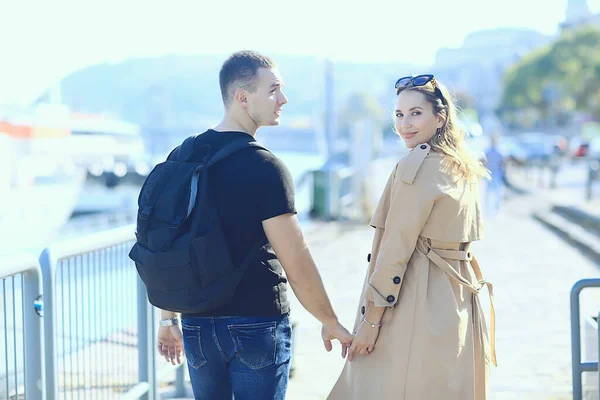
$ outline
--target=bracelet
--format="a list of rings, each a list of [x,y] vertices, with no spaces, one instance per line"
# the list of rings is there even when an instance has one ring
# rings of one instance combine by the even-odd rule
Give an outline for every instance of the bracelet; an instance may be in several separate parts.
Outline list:
[[[179,319],[177,318],[172,318],[168,319],[164,319],[159,321],[159,326],[165,327],[168,326],[178,325],[179,323]]]
[[[376,328],[381,326],[381,324],[373,324],[371,323],[363,317],[363,322],[364,322],[370,325],[372,328]]]

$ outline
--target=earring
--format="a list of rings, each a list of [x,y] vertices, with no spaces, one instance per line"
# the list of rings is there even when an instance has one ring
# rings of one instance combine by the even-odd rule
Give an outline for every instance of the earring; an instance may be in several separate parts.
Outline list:
[[[437,131],[437,136],[438,140],[441,140],[442,136],[441,135],[441,128],[438,128]]]

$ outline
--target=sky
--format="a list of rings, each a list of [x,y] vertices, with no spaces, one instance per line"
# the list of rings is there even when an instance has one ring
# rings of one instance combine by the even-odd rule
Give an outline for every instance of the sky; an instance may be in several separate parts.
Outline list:
[[[0,0],[0,104],[9,102],[24,103],[43,87],[78,69],[100,62],[118,62],[127,58],[171,54],[216,54],[225,56],[238,49],[253,49],[269,54],[309,55],[356,62],[374,62],[387,61],[431,65],[438,49],[442,47],[460,47],[466,35],[475,31],[505,27],[533,29],[545,34],[555,34],[559,24],[564,18],[568,0],[367,0],[302,0],[294,3],[284,0],[197,0],[193,1],[113,0],[90,1],[80,0]],[[600,0],[587,0],[592,12],[600,12]]]

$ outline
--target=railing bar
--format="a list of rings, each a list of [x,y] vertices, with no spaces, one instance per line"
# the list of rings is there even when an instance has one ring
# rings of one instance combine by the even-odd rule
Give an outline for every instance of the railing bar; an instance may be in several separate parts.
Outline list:
[[[27,344],[24,339],[23,344],[23,362],[24,386],[24,396],[26,400],[27,398],[27,381],[28,383],[27,376],[27,368],[25,368],[25,348]],[[23,322],[23,331],[25,328],[25,310],[24,297],[25,299],[24,292],[25,294],[24,281],[23,276],[21,276],[21,290],[23,302],[22,300],[23,307],[22,305],[21,310],[21,319]]]
[[[5,352],[6,356],[5,360],[6,382],[6,398],[9,399],[10,397],[10,391],[8,375],[9,369],[9,364],[8,341],[8,331],[7,316],[7,312],[6,301],[7,303],[6,294],[6,279],[4,278],[2,279],[3,287],[3,298],[4,320],[4,332]]]
[[[103,352],[103,361],[104,367],[103,372],[102,387],[107,387],[109,383],[109,377],[108,370],[109,362],[107,358],[107,352]],[[101,320],[105,322],[105,328],[108,323],[108,305],[106,301],[103,301],[103,317]],[[108,271],[106,271],[106,279],[102,279],[102,286],[104,294],[103,299],[109,298],[107,295],[107,290]],[[103,247],[101,260],[106,260],[107,254],[107,249]],[[105,338],[108,339],[108,333],[106,329],[102,336],[106,335]]]
[[[110,253],[111,267],[111,273],[112,277],[111,288],[113,303],[113,310],[112,308],[113,320],[112,333],[114,336],[113,340],[117,343],[117,350],[120,346],[119,341],[119,336],[118,317],[119,313],[118,306],[118,291],[117,284],[118,280],[117,261],[117,254],[114,246],[109,249]],[[119,376],[120,374],[120,367],[116,357],[113,357],[113,371],[116,371]],[[113,385],[119,386],[122,377],[118,376],[113,378]]]
[[[120,290],[120,257],[119,246],[115,246],[113,249],[113,257],[115,268],[116,280],[114,284],[115,292],[115,299],[117,299],[117,304],[121,304],[121,307],[117,307],[115,317],[116,325],[117,323],[116,339],[121,346],[123,346],[123,339],[124,339],[122,322],[121,320],[122,310],[125,305],[122,301]],[[121,362],[123,363],[118,363],[119,379],[118,377],[117,385],[120,385],[127,380],[123,380],[123,368],[125,363]]]
[[[13,334],[14,356],[15,392],[15,398],[18,399],[19,397],[18,368],[17,363],[18,356],[17,358],[17,335],[16,312],[15,277],[17,276],[13,275],[12,278],[12,285],[13,321]],[[22,354],[24,358],[24,348]]]
[[[75,295],[75,327],[71,340],[75,339],[75,363],[76,373],[72,374],[74,378],[74,382],[75,388],[76,398],[79,398],[80,384],[80,368],[79,357],[80,353],[79,326],[79,304],[80,300],[78,288],[79,284],[78,275],[78,262],[79,256],[74,256],[76,257],[71,257],[73,263],[74,269],[73,267],[74,281],[73,288]]]
[[[73,289],[71,282],[72,270],[72,258],[68,258],[68,272],[69,282],[68,286],[69,296],[69,302],[67,303],[69,307],[69,353],[70,375],[70,398],[73,399],[73,358],[72,354],[73,348],[73,340],[72,336],[73,324],[73,314],[71,306],[73,299],[72,293]]]
[[[86,349],[85,342],[85,323],[86,317],[84,309],[85,301],[84,297],[85,295],[85,285],[86,277],[84,269],[84,258],[83,254],[78,256],[79,263],[78,267],[81,277],[79,281],[80,296],[78,296],[81,313],[78,313],[78,317],[81,316],[79,332],[82,335],[77,345],[80,349],[78,353],[78,364],[80,361],[82,367],[80,370],[78,381],[81,379],[82,384],[80,386],[83,391],[83,397],[86,396],[86,372],[87,370],[85,360],[85,353]],[[81,398],[82,396],[77,396]]]
[[[66,356],[67,352],[66,347],[66,334],[67,330],[66,325],[67,321],[66,314],[66,304],[67,304],[65,296],[65,271],[66,267],[64,261],[59,263],[59,267],[61,272],[61,302],[62,314],[61,318],[62,322],[62,330],[61,334],[62,338],[62,349],[63,391],[63,398],[66,398],[67,389],[66,372]]]
[[[135,302],[131,301],[130,291],[128,287],[128,277],[130,274],[128,260],[128,250],[126,244],[121,244],[121,259],[123,264],[122,283],[122,293],[124,301],[129,307],[122,309],[123,317],[123,326],[127,327],[127,332],[130,333],[129,330],[131,328],[131,324],[130,311],[132,306],[135,307]],[[135,384],[137,383],[137,373],[135,373],[132,383]],[[134,354],[134,358],[131,358],[130,361],[134,361],[134,366],[137,359],[137,354]],[[131,366],[129,370],[133,370]],[[136,350],[137,352],[137,345]]]
[[[99,355],[99,339],[100,335],[99,331],[98,316],[100,316],[99,311],[99,304],[98,287],[97,272],[98,274],[97,263],[98,258],[97,255],[97,251],[92,252],[93,264],[93,284],[94,314],[95,318],[93,319],[94,323],[94,328],[95,336],[94,338],[95,360],[100,360]],[[94,393],[96,394],[95,398],[98,399],[99,384],[98,381],[98,370],[96,367],[94,377],[94,386],[97,388]]]
[[[599,392],[598,392],[600,395],[600,311],[597,316],[596,325],[598,329],[597,330],[598,337],[597,338],[597,348],[598,352],[597,363],[598,369],[597,367],[598,372],[597,376],[598,380],[598,388]]]
[[[580,294],[585,288],[596,287],[600,287],[600,279],[582,279],[574,284],[570,292],[570,313],[571,335],[571,356],[572,360],[571,364],[572,372],[572,390],[573,400],[581,400],[583,396],[582,379],[583,372],[598,371],[600,374],[600,359],[596,362],[581,362],[581,325]],[[599,343],[600,341],[600,331],[599,333]]]
[[[91,306],[91,290],[92,286],[91,283],[92,277],[90,271],[91,271],[90,260],[91,253],[86,253],[86,276],[87,290],[85,290],[87,297],[87,341],[84,340],[84,344],[86,348],[89,348],[87,360],[84,357],[84,363],[89,366],[91,366],[91,354],[92,350],[91,331],[91,323],[92,319]],[[91,380],[91,368],[86,370],[86,376],[89,370],[89,386],[92,387]],[[88,394],[91,396],[86,386],[85,397],[86,400],[88,398]],[[84,382],[86,381],[84,374]]]
[[[119,286],[120,302],[124,306],[120,308],[121,334],[122,339],[125,344],[126,336],[127,323],[126,321],[125,314],[130,304],[127,300],[124,292],[125,288],[126,270],[124,264],[124,245],[122,244],[118,246],[119,262]],[[121,376],[128,379],[125,379],[125,384],[129,384],[127,383],[130,382],[129,377],[127,374],[128,368],[126,363],[122,363],[121,367],[123,372]],[[128,358],[129,362],[132,358]]]

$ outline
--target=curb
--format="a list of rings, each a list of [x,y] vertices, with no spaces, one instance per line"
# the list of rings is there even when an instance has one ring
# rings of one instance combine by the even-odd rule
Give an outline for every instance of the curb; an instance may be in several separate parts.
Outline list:
[[[595,235],[588,233],[584,227],[578,223],[572,222],[557,213],[547,212],[534,212],[532,216],[534,219],[541,223],[569,243],[580,250],[589,258],[596,263],[600,265],[600,241]]]
[[[576,206],[555,205],[551,208],[553,212],[560,215],[584,228],[590,233],[595,235],[600,238],[600,217],[589,213]]]

